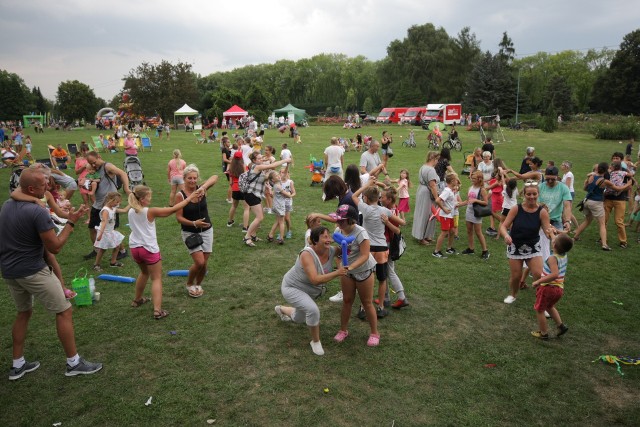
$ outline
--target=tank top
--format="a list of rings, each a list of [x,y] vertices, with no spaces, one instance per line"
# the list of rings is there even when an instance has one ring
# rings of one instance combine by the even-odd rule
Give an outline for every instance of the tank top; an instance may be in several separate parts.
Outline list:
[[[131,233],[129,237],[129,244],[130,248],[142,247],[152,253],[158,253],[160,250],[157,241],[155,221],[149,222],[147,217],[148,207],[145,207],[137,214],[134,209],[129,210],[128,217],[131,230]]]
[[[204,218],[204,221],[211,224],[211,221],[208,212],[206,197],[205,195],[200,201],[195,203],[193,202],[188,203],[183,209],[183,215],[186,219],[193,221]],[[197,233],[205,231],[213,227],[211,226],[204,228],[193,227],[193,225],[187,225],[181,224],[182,231]],[[188,197],[182,189],[180,193],[185,200]]]
[[[169,172],[170,178],[178,177],[182,177],[183,175],[183,170],[184,170],[186,166],[186,162],[184,160],[180,159],[175,159],[175,158],[170,160],[168,164],[169,168]]]
[[[593,201],[604,201],[604,188],[600,187],[596,184],[605,177],[596,174],[593,178],[592,182],[588,184],[586,189],[587,193],[586,198]]]
[[[558,277],[551,282],[546,283],[542,283],[539,285],[544,286],[552,285],[562,288],[564,287],[564,280],[567,268],[568,263],[568,259],[567,255],[560,255],[552,254],[551,256],[555,257],[557,261],[558,267],[559,272]],[[542,277],[544,277],[551,274],[551,270],[548,264],[548,259],[545,261],[543,266]]]
[[[282,282],[282,287],[291,287],[301,290],[306,293],[314,299],[320,296],[323,290],[322,288],[324,285],[318,286],[311,283],[308,276],[302,267],[301,258],[302,252],[307,251],[312,255],[318,274],[325,274],[333,271],[333,263],[335,255],[335,247],[331,247],[328,260],[325,264],[322,264],[312,247],[305,247],[298,256],[294,265],[285,275]]]
[[[517,247],[519,242],[535,242],[539,241],[539,230],[541,226],[540,213],[542,208],[540,205],[535,212],[531,213],[527,212],[522,208],[522,204],[518,204],[518,211],[513,223],[511,230],[511,237]]]

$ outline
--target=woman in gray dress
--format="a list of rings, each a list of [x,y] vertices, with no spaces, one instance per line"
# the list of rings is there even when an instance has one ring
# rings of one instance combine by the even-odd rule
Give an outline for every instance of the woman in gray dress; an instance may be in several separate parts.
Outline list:
[[[416,194],[415,206],[412,230],[412,236],[417,239],[419,244],[426,245],[432,241],[435,233],[436,221],[430,221],[429,219],[432,214],[432,206],[434,201],[438,196],[438,189],[439,178],[435,169],[439,156],[437,150],[428,152],[425,164],[420,168],[419,175],[419,185]]]
[[[286,301],[292,305],[291,307],[279,305],[275,306],[275,311],[280,317],[282,321],[300,323],[305,322],[309,328],[312,339],[310,343],[313,352],[317,355],[323,355],[324,351],[321,344],[319,324],[320,320],[320,312],[315,300],[324,293],[325,283],[335,278],[346,275],[348,270],[342,265],[334,271],[334,258],[341,253],[341,249],[330,245],[334,241],[326,227],[321,226],[312,229],[310,237],[311,245],[304,248],[300,253],[295,264],[284,276],[281,287],[281,291]]]

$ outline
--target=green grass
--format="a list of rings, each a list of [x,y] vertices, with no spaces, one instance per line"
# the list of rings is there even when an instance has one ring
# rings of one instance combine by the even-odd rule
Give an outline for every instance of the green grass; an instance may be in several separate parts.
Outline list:
[[[75,309],[74,318],[79,352],[89,360],[105,362],[104,371],[86,378],[64,378],[64,355],[55,333],[53,317],[36,305],[27,339],[26,358],[42,361],[41,369],[14,383],[0,377],[0,425],[138,425],[204,425],[207,419],[216,419],[216,425],[465,425],[637,425],[640,414],[636,393],[640,385],[640,367],[623,366],[624,377],[617,375],[615,367],[591,362],[603,353],[639,357],[637,235],[630,233],[628,250],[617,249],[613,223],[608,226],[613,253],[599,251],[595,227],[588,229],[570,255],[566,293],[558,308],[571,331],[562,338],[539,343],[528,334],[536,327],[533,290],[524,291],[512,307],[501,303],[507,291],[508,269],[503,241],[489,240],[490,261],[460,256],[438,261],[431,256],[432,247],[419,247],[410,237],[410,224],[406,229],[408,250],[396,265],[412,305],[380,321],[381,347],[366,348],[368,326],[353,317],[350,337],[339,346],[331,341],[339,325],[339,305],[319,299],[324,357],[312,355],[306,326],[280,323],[272,307],[283,302],[279,283],[301,249],[305,215],[310,211],[329,212],[336,208],[335,201],[322,203],[320,187],[309,187],[308,155],[320,158],[331,136],[354,137],[356,130],[318,126],[301,130],[303,145],[291,147],[295,161],[292,175],[299,193],[294,202],[294,238],[282,247],[260,242],[257,248],[243,247],[239,227],[227,228],[226,179],[209,191],[209,207],[215,230],[215,243],[203,299],[188,299],[181,278],[164,277],[164,307],[172,313],[166,320],[153,321],[150,305],[135,310],[128,305],[133,296],[132,284],[97,281],[103,299],[94,306]],[[606,160],[622,146],[579,133],[505,132],[510,142],[498,144],[495,152],[516,170],[527,146],[533,145],[543,160],[572,160],[578,183],[595,162]],[[166,165],[174,148],[180,148],[186,161],[196,163],[206,176],[221,172],[218,145],[196,145],[191,134],[175,131],[171,141],[153,139],[153,151],[140,154],[147,184],[154,190],[154,205],[168,204]],[[178,223],[173,217],[156,220],[165,271],[188,268],[191,260],[180,238]],[[402,148],[399,144],[409,129],[390,126],[396,142],[390,165],[391,176],[396,178],[401,168],[408,168],[414,180],[426,154],[426,131],[416,130],[419,149]],[[68,283],[78,268],[92,266],[80,257],[91,249],[87,232],[79,225],[58,258]],[[0,365],[8,369],[11,361],[11,326],[16,312],[4,285],[0,291]],[[43,135],[33,135],[36,157],[46,156],[46,144],[77,142],[99,133],[83,129],[65,133],[49,130]],[[266,142],[277,147],[292,140],[274,131],[267,131]],[[478,144],[478,133],[461,132],[465,152]],[[117,273],[136,277],[138,270],[129,257]],[[275,217],[267,215],[259,234],[264,238]],[[121,166],[123,154],[105,154],[105,159]],[[384,127],[367,127],[361,131],[379,137]],[[461,170],[463,155],[454,153],[454,169]],[[358,163],[359,153],[346,153],[346,163]],[[0,182],[8,183],[9,170],[1,169]],[[464,231],[457,245],[462,250],[467,242]],[[340,286],[334,281],[327,292],[332,295]],[[152,406],[143,405],[153,395]]]

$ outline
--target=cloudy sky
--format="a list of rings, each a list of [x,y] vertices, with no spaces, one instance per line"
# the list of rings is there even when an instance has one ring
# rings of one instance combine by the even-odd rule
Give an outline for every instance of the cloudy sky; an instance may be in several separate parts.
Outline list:
[[[640,27],[640,0],[540,0],[536,1],[498,0],[482,2],[467,0],[414,1],[386,0],[299,0],[295,1],[273,0],[216,1],[210,0],[56,0],[2,0],[0,7],[2,38],[0,45],[0,68],[20,75],[29,87],[39,86],[46,98],[54,99],[59,82],[77,79],[93,88],[97,96],[109,100],[121,89],[123,76],[142,62],[157,63],[164,59],[191,63],[195,72],[205,75],[251,64],[272,63],[279,59],[299,59],[321,53],[343,53],[349,56],[363,55],[372,60],[382,59],[391,40],[404,38],[409,26],[430,23],[443,28],[454,38],[464,26],[469,26],[485,50],[496,52],[504,30],[512,39],[518,56],[526,56],[541,51],[552,52],[608,47],[614,49],[618,47],[624,35]]]

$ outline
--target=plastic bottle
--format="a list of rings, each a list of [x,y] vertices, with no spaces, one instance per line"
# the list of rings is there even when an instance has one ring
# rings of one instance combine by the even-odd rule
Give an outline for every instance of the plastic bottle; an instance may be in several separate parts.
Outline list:
[[[92,301],[95,301],[95,280],[93,276],[90,276],[89,279],[89,284]]]

